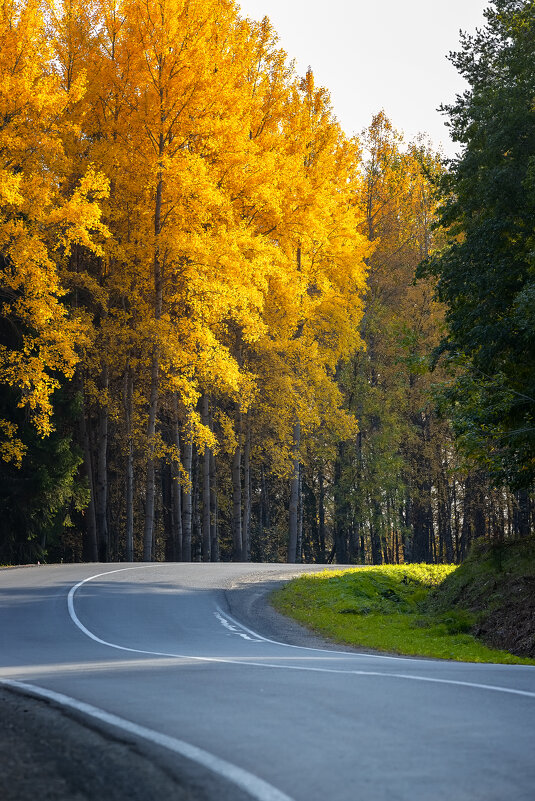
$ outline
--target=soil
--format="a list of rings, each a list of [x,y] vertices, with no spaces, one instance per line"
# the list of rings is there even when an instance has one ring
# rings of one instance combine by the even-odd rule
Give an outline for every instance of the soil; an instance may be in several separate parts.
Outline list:
[[[446,611],[453,608],[463,609],[476,614],[477,623],[471,632],[489,646],[523,657],[535,658],[535,535],[521,539],[495,543],[476,541],[468,558],[459,568],[447,577],[430,599],[432,611]]]
[[[474,633],[490,646],[524,657],[535,658],[535,576],[525,576],[518,578],[512,579],[504,593],[503,600],[498,607],[487,613],[477,627]]]

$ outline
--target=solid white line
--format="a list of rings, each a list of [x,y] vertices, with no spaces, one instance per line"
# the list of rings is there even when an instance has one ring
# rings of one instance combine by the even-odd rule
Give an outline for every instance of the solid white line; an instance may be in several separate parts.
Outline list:
[[[182,654],[151,651],[131,648],[106,641],[98,637],[81,623],[74,609],[74,596],[77,590],[85,583],[101,576],[142,567],[151,567],[151,564],[134,568],[124,568],[94,575],[87,578],[72,587],[68,595],[68,607],[71,618],[75,624],[84,634],[100,644],[116,649],[133,653],[162,657],[167,657],[211,663],[228,664],[275,669],[321,673],[395,678],[407,680],[466,687],[535,698],[535,692],[479,683],[398,673],[388,673],[376,671],[354,670],[304,666],[298,665],[287,665],[256,661],[249,661],[242,659],[232,659],[221,657],[205,657]],[[361,656],[348,652],[336,652],[345,656]],[[325,653],[329,654],[334,653],[326,649]],[[275,641],[267,641],[279,645]]]
[[[13,687],[36,696],[45,698],[75,710],[128,733],[142,738],[197,763],[236,785],[258,801],[293,801],[290,797],[256,776],[202,749],[183,741],[158,732],[104,711],[92,705],[77,700],[68,696],[27,683],[13,680],[0,680],[0,684]]]

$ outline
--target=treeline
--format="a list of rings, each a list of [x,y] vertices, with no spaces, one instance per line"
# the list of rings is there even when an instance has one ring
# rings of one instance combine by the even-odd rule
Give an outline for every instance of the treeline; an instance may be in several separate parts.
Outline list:
[[[83,539],[66,558],[106,559],[158,558],[249,558],[252,466],[262,462],[266,476],[289,476],[308,437],[345,438],[354,426],[334,380],[336,365],[358,347],[368,241],[361,231],[359,143],[346,138],[334,118],[326,91],[315,86],[311,71],[302,80],[293,74],[267,20],[257,24],[239,18],[235,4],[226,0],[75,2],[45,5],[33,0],[14,0],[2,6],[2,290],[4,337],[1,353],[5,407],[2,423],[4,468],[3,559],[20,560],[51,548],[50,534],[65,527],[66,508]],[[220,543],[218,519],[226,521],[230,535]]]
[[[443,398],[458,374],[443,363],[431,370],[430,357],[444,332],[446,307],[435,300],[434,282],[413,280],[416,268],[432,253],[443,253],[447,242],[446,231],[436,228],[437,202],[436,188],[445,171],[424,140],[406,146],[384,115],[379,113],[364,136],[363,199],[366,233],[375,246],[368,259],[368,287],[360,329],[365,346],[339,367],[337,379],[344,396],[345,407],[358,420],[359,430],[354,438],[339,443],[327,459],[321,449],[310,453],[303,470],[303,560],[308,561],[337,561],[341,563],[458,562],[465,558],[474,539],[485,537],[495,540],[525,536],[534,530],[535,506],[529,483],[512,488],[497,482],[485,464],[474,463],[458,445],[452,421],[452,408]]]
[[[444,246],[447,228],[433,230],[444,167],[424,140],[406,145],[381,113],[360,140],[346,138],[335,119],[326,90],[316,87],[312,73],[296,78],[267,20],[257,24],[240,18],[235,4],[221,0],[39,3],[22,0],[4,3],[0,15],[0,189],[1,203],[0,456],[0,562],[48,560],[239,560],[373,562],[461,560],[475,536],[505,537],[528,531],[534,512],[529,487],[499,489],[486,467],[465,463],[457,448],[451,413],[437,388],[451,384],[447,366],[430,371],[429,356],[444,331],[445,308],[434,300],[435,275],[413,282],[416,266]]]

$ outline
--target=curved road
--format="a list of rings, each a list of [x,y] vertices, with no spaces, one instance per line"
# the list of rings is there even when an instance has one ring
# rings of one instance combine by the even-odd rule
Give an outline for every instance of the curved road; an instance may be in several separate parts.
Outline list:
[[[258,616],[263,594],[278,577],[314,568],[276,565],[198,564],[155,564],[147,565],[67,565],[0,570],[0,682],[24,687],[90,716],[92,723],[143,743],[148,751],[185,766],[211,799],[273,801],[532,801],[535,797],[535,667],[480,665],[374,655],[334,649],[296,634],[293,645],[276,641],[288,632],[268,616]]]

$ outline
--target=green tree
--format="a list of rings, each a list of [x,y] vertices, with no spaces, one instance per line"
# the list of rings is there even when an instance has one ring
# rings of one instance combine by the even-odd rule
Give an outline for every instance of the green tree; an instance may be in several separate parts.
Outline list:
[[[16,407],[16,390],[4,387],[0,388],[0,411],[16,421],[18,433],[26,453],[20,466],[0,459],[0,563],[18,564],[50,559],[75,561],[81,558],[81,544],[73,537],[72,547],[66,548],[68,533],[78,521],[77,517],[87,504],[88,492],[79,476],[79,467],[82,461],[80,450],[73,442],[73,431],[76,427],[76,418],[80,414],[79,399],[72,390],[72,386],[66,385],[56,390],[53,396],[52,432],[46,437],[42,437],[23,410]]]
[[[449,163],[450,170],[441,183],[442,203],[438,223],[449,231],[449,242],[441,252],[433,254],[420,268],[420,274],[437,276],[437,297],[447,305],[445,335],[434,357],[442,356],[452,369],[452,378],[443,395],[463,449],[498,480],[518,488],[529,488],[535,476],[535,207],[535,3],[531,0],[495,0],[485,13],[488,24],[474,35],[462,35],[460,50],[450,58],[470,87],[446,108],[453,138],[462,145],[461,154]]]

